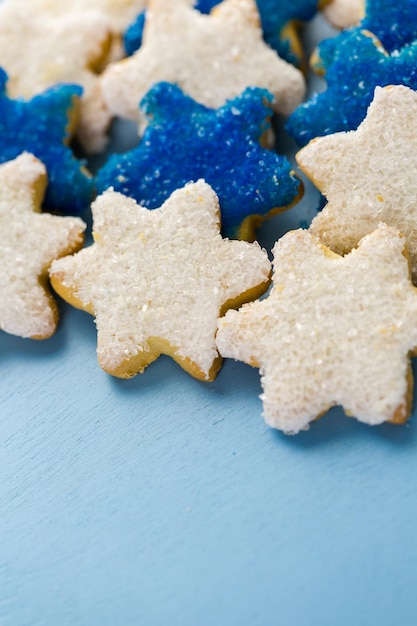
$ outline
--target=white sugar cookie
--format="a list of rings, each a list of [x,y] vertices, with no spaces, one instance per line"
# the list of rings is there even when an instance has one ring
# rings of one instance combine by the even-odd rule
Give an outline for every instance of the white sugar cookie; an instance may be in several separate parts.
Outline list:
[[[228,100],[238,95],[248,86],[258,86],[268,89],[275,97],[275,111],[288,114],[301,102],[305,92],[305,83],[301,72],[283,60],[263,42],[258,11],[254,0],[227,0],[216,6],[210,15],[204,15],[190,6],[188,0],[178,0],[174,3],[166,0],[150,0],[141,48],[131,57],[107,67],[100,80],[105,102],[114,115],[139,120],[139,102],[154,82],[163,81],[176,83],[189,95],[199,102],[211,108],[218,108]]]
[[[47,338],[55,332],[58,316],[57,307],[47,287],[48,269],[51,262],[59,257],[76,251],[82,247],[85,224],[78,218],[56,216],[39,212],[47,182],[46,170],[42,163],[32,155],[25,153],[11,161],[0,165],[0,301],[0,329],[8,333],[20,336],[41,339]]]
[[[126,378],[141,372],[161,354],[168,354],[192,375],[202,380],[213,380],[221,364],[215,343],[217,319],[226,309],[256,297],[265,291],[269,283],[270,265],[267,255],[257,244],[222,239],[219,229],[219,207],[216,195],[204,181],[199,181],[174,192],[161,208],[152,210],[139,206],[134,200],[112,190],[107,191],[97,198],[92,206],[94,225],[94,244],[71,257],[66,257],[52,264],[50,274],[52,283],[57,292],[71,304],[95,315],[98,334],[98,360],[103,369],[113,375]]]
[[[411,260],[413,279],[417,282],[417,254],[416,183],[413,174],[417,167],[417,93],[405,86],[393,86],[384,88],[377,87],[366,117],[356,131],[342,132],[312,140],[309,144],[297,153],[296,158],[301,169],[316,185],[327,199],[328,203],[312,222],[311,231],[337,253],[344,254],[354,247],[363,236],[376,228],[381,221],[399,229],[406,238]]]
[[[409,355],[417,349],[417,291],[411,284],[407,259],[404,253],[405,241],[397,231],[382,224],[378,229],[363,239],[357,248],[344,257],[334,254],[306,230],[291,231],[277,242],[274,248],[273,288],[266,299],[245,305],[238,311],[229,311],[219,322],[217,341],[219,351],[223,356],[240,360],[260,368],[265,419],[269,425],[288,433],[297,433],[333,405],[342,405],[346,412],[361,421],[373,425],[388,421],[402,424],[409,415],[411,407],[412,378]]]

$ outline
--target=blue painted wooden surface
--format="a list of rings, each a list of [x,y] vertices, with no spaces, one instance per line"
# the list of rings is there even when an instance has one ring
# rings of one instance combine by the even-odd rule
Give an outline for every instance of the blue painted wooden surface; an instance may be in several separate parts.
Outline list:
[[[61,304],[62,316],[58,334],[44,343],[22,340],[0,333],[0,626],[278,626],[349,626],[353,624],[414,626],[416,622],[417,518],[417,410],[407,426],[369,428],[343,416],[337,408],[298,437],[287,437],[269,429],[262,421],[258,370],[228,360],[214,383],[204,384],[192,379],[166,357],[151,365],[144,375],[128,381],[114,380],[99,369],[95,357],[96,333],[92,317]],[[297,226],[311,210],[309,195],[307,204],[273,220],[261,235],[268,244],[285,229]]]

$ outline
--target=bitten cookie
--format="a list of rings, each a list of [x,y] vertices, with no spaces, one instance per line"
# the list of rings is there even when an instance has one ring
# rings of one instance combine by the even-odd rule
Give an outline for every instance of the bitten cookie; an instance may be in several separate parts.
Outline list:
[[[264,414],[267,424],[288,433],[297,433],[334,405],[341,405],[347,413],[368,424],[375,425],[387,421],[400,424],[407,420],[411,409],[412,377],[409,357],[417,349],[417,291],[411,284],[404,240],[396,230],[383,225],[363,239],[357,248],[344,257],[334,254],[306,230],[289,232],[277,242],[274,248],[273,288],[266,299],[245,305],[238,311],[229,311],[219,322],[217,345],[222,356],[237,359],[260,368]]]
[[[210,108],[218,108],[228,100],[239,95],[247,86],[255,86],[267,89],[275,97],[274,110],[280,113],[288,114],[301,102],[305,92],[305,82],[301,72],[283,60],[263,41],[255,0],[225,0],[209,15],[205,15],[189,6],[187,0],[178,0],[174,3],[163,0],[150,0],[141,49],[129,58],[108,66],[101,76],[101,87],[104,99],[112,115],[139,120],[138,103],[155,82],[163,81],[176,83],[192,98]]]
[[[151,211],[140,206],[132,199],[110,190],[98,197],[92,205],[94,225],[94,244],[72,256],[56,261],[50,269],[51,281],[57,292],[71,304],[95,315],[98,335],[97,355],[101,367],[112,375],[127,378],[141,372],[161,354],[168,354],[193,376],[206,382],[214,378],[221,364],[215,343],[217,319],[226,310],[263,293],[269,285],[270,264],[266,253],[256,244],[221,239],[219,228],[219,210],[217,196],[204,181],[199,181],[174,192],[161,208]]]
[[[275,152],[262,147],[260,143],[261,137],[270,127],[272,96],[265,90],[250,88],[218,109],[209,109],[184,94],[177,85],[166,83],[157,83],[142,100],[141,107],[149,122],[139,146],[124,154],[113,154],[96,176],[96,187],[99,194],[111,187],[150,209],[158,208],[175,189],[202,178],[213,188],[219,198],[223,234],[229,237],[250,240],[255,239],[255,229],[265,218],[289,208],[301,197],[303,189],[302,183],[294,174],[290,162]]]
[[[373,230],[381,220],[400,230],[407,240],[414,282],[417,282],[417,242],[416,197],[417,185],[413,174],[417,166],[417,93],[403,85],[375,89],[375,96],[365,119],[356,131],[335,134],[312,141],[295,156],[302,170],[315,184],[327,199],[328,203],[314,219],[309,229],[338,254],[344,254],[354,247],[363,236]]]
[[[78,218],[61,217],[39,212],[47,181],[46,170],[42,163],[32,155],[25,153],[13,160],[0,166],[0,313],[0,329],[10,334],[37,339],[44,339],[50,337],[56,329],[58,314],[57,306],[47,287],[48,269],[51,262],[61,256],[77,251],[82,247],[85,224]]]

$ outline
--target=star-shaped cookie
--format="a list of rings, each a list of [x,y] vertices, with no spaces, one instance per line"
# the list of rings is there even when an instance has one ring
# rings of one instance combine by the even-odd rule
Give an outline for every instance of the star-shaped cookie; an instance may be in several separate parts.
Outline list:
[[[52,284],[58,293],[72,304],[95,315],[98,334],[98,360],[104,370],[118,377],[129,377],[141,372],[161,354],[169,354],[187,371],[201,380],[213,380],[222,362],[216,350],[215,335],[218,316],[230,307],[251,299],[264,292],[269,284],[270,265],[266,252],[256,244],[222,239],[219,230],[219,210],[217,196],[203,180],[175,191],[161,207],[152,211],[140,206],[132,199],[110,190],[98,197],[92,205],[94,225],[94,244],[74,255],[55,262],[50,271]]]
[[[133,56],[108,66],[101,76],[101,86],[104,99],[109,109],[114,115],[135,120],[139,119],[138,103],[155,82],[163,81],[177,83],[186,93],[205,106],[215,108],[222,106],[227,100],[237,96],[248,86],[256,86],[267,89],[275,97],[274,110],[288,115],[301,101],[305,91],[305,83],[301,72],[283,60],[263,41],[255,0],[225,0],[209,15],[205,15],[189,6],[188,1],[178,0],[174,3],[163,0],[150,0],[141,47]]]
[[[83,87],[83,94],[77,131],[77,136],[84,147],[93,151],[99,150],[104,146],[105,135],[110,119],[110,115],[103,103],[98,87],[96,71],[100,69],[109,51],[111,40],[111,31],[108,20],[98,11],[88,11],[58,15],[39,12],[22,5],[10,3],[0,4],[0,66],[7,72],[9,79],[7,90],[10,97],[30,98],[59,83],[73,83]]]
[[[0,329],[10,334],[37,339],[44,339],[52,335],[56,328],[58,313],[56,304],[47,288],[48,268],[53,260],[76,251],[82,247],[85,224],[78,218],[60,217],[40,212],[40,206],[46,185],[46,171],[42,163],[32,155],[25,153],[13,160],[0,166],[0,325]]]
[[[241,95],[229,101],[219,109],[209,109],[184,94],[178,86],[168,83],[157,83],[142,101],[141,106],[149,121],[141,142],[130,152],[113,155],[95,177],[98,194],[110,187],[134,199],[140,204],[150,209],[158,208],[175,189],[202,178],[214,189],[220,200],[222,231],[228,237],[254,240],[254,227],[267,216],[287,208],[296,202],[302,192],[301,181],[292,173],[292,167],[287,159],[261,146],[260,141],[262,134],[268,131],[272,97],[267,91],[257,88],[249,88]]]
[[[20,99],[11,99],[5,95],[7,81],[7,77],[0,67],[0,162],[12,160],[24,151],[32,153],[44,163],[48,172],[48,184],[44,201],[44,209],[72,214],[81,214],[88,208],[93,190],[93,179],[86,169],[83,162],[76,159],[67,143],[70,139],[73,120],[76,115],[81,88],[75,85],[57,85],[27,101]]]
[[[290,135],[302,146],[315,137],[326,135],[340,131],[356,129],[365,116],[368,107],[373,97],[375,87],[396,84],[403,84],[413,89],[417,89],[417,74],[415,70],[417,61],[417,41],[390,55],[383,49],[379,41],[367,31],[355,31],[337,47],[334,58],[326,73],[327,89],[321,93],[317,94],[298,108],[289,118],[286,127]]]
[[[345,39],[350,38],[352,34],[361,30],[369,31],[377,38],[385,50],[390,54],[417,40],[417,0],[403,0],[397,3],[390,0],[367,0],[364,6],[365,14],[356,27],[345,31],[334,37],[323,40],[319,45],[312,58],[312,66],[319,74],[324,74],[333,61],[337,49]]]
[[[296,155],[297,162],[306,175],[314,182],[327,199],[328,203],[314,219],[310,228],[325,244],[341,255],[355,246],[362,237],[374,229],[382,221],[399,229],[407,239],[414,281],[417,282],[417,235],[416,202],[417,186],[414,175],[417,165],[417,92],[399,85],[385,88],[377,88],[366,118],[355,132],[340,133],[317,139],[309,144]]]
[[[297,433],[334,405],[341,405],[347,413],[368,424],[375,425],[387,421],[401,424],[408,418],[411,406],[412,378],[409,357],[417,348],[417,291],[410,282],[408,262],[404,253],[405,241],[395,229],[383,225],[362,240],[358,247],[345,257],[338,256],[322,245],[319,240],[306,230],[292,231],[279,240],[274,248],[273,288],[266,299],[245,305],[238,311],[229,311],[219,322],[217,341],[219,351],[223,356],[237,359],[260,368],[263,393],[264,416],[269,425],[288,433]]]

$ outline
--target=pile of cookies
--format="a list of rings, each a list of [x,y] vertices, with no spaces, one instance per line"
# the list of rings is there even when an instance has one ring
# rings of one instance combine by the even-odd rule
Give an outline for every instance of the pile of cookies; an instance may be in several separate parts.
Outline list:
[[[202,381],[213,381],[224,357],[241,360],[260,369],[265,420],[274,428],[295,434],[336,404],[365,424],[404,423],[410,415],[412,398],[411,356],[417,352],[417,200],[413,174],[417,151],[417,0],[396,3],[386,0],[301,0],[291,3],[269,0],[73,0],[69,5],[57,0],[4,0],[0,5],[0,223],[3,235],[0,244],[0,329],[22,337],[44,339],[53,335],[59,319],[54,293],[96,317],[98,362],[108,374],[127,378],[142,371],[161,354],[169,354],[185,370]],[[256,240],[257,227],[266,219],[299,203],[304,186],[290,162],[275,151],[271,118],[284,115],[286,130],[301,147],[296,156],[298,167],[322,192],[326,204],[307,228],[288,232],[272,248],[273,264]],[[310,61],[306,59],[300,37],[301,25],[321,11],[341,33],[321,43]],[[138,130],[138,145],[125,153],[107,155],[106,146],[112,119],[133,120]],[[308,62],[327,82],[327,90],[306,100],[306,69]],[[95,155],[107,156],[94,176],[88,167]],[[85,246],[84,235],[91,210],[93,243]]]

